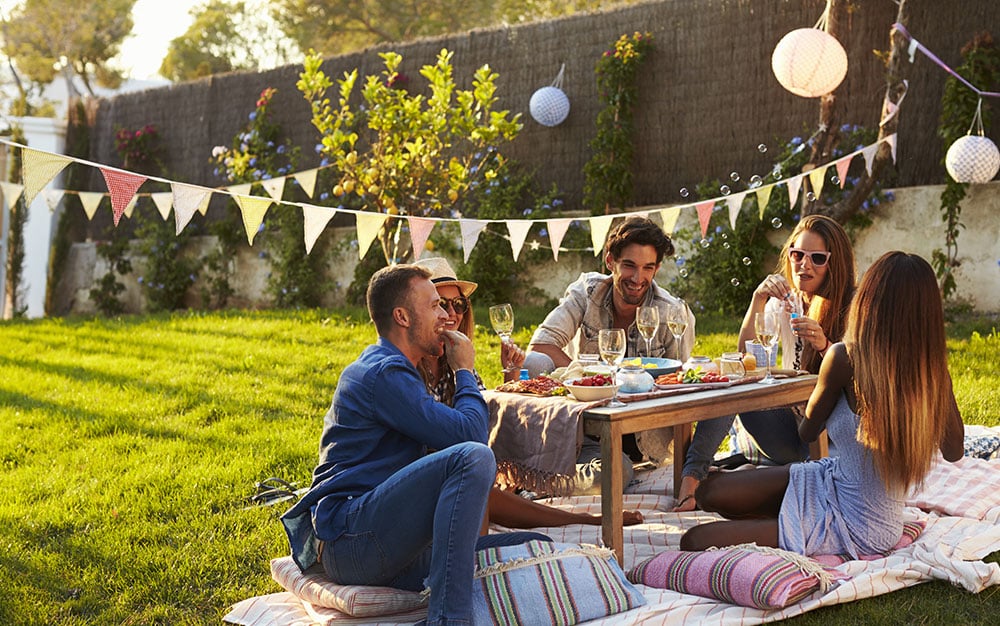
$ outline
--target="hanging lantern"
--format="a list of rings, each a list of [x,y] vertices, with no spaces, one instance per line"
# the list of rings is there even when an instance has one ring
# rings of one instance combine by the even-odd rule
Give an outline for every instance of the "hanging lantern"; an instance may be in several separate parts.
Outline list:
[[[972,124],[967,135],[956,140],[949,148],[946,154],[945,163],[948,174],[958,183],[985,183],[993,179],[1000,170],[1000,151],[994,142],[983,135],[983,127],[981,117],[981,109],[982,99],[980,98]]]
[[[552,127],[562,123],[569,114],[570,106],[568,98],[561,89],[565,65],[563,64],[554,82],[549,86],[543,87],[534,92],[529,101],[529,110],[532,117],[539,123],[545,126]]]
[[[829,94],[837,88],[846,75],[848,63],[845,50],[837,39],[823,30],[816,28],[801,28],[786,34],[778,43],[772,55],[772,70],[779,83],[787,90],[796,95],[811,98]]]

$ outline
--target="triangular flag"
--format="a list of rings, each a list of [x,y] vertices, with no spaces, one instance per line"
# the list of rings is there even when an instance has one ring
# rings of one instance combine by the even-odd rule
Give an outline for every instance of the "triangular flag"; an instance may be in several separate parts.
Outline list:
[[[175,182],[171,184],[173,199],[174,212],[176,227],[176,234],[179,235],[190,221],[200,205],[209,194],[211,190],[204,188]]]
[[[55,211],[64,195],[65,191],[62,189],[48,189],[43,192],[43,196],[51,212]]]
[[[8,182],[0,182],[0,190],[2,193],[5,207],[9,210],[14,206],[24,189],[24,186],[19,184]]]
[[[760,187],[756,191],[757,201],[758,205],[759,219],[763,219],[764,213],[769,202],[770,197],[775,185],[772,184]]]
[[[146,177],[134,173],[100,167],[101,172],[104,178],[110,194],[114,221],[114,225],[117,226],[126,207],[133,197],[140,186],[146,181]]]
[[[462,237],[462,243],[464,255],[464,262],[468,263],[469,258],[481,232],[490,222],[478,220],[466,220],[464,219],[459,221]]]
[[[568,218],[552,219],[546,220],[549,237],[553,252],[554,260],[558,262],[558,255],[561,242],[570,225],[573,220]]]
[[[810,181],[815,199],[818,200],[821,194],[825,181],[826,173],[829,166],[822,166],[814,169],[809,172]]]
[[[231,194],[238,195],[243,195],[250,196],[253,184],[251,181],[250,183],[246,183],[229,186],[226,188]]]
[[[591,238],[594,250],[594,255],[598,256],[602,253],[608,232],[615,216],[611,215],[590,217]]]
[[[292,175],[309,198],[313,197],[317,177],[318,169],[313,169],[294,174]]]
[[[660,212],[661,219],[663,223],[663,229],[665,233],[669,235],[672,234],[681,211],[682,207],[678,206],[664,208]]]
[[[794,177],[787,179],[787,188],[789,200],[789,204],[792,209],[796,206],[802,182],[803,175],[799,175]]]
[[[304,240],[306,253],[309,254],[319,236],[323,231],[328,223],[336,213],[336,210],[324,207],[320,207],[311,205],[303,205],[304,231]]]
[[[527,235],[533,223],[531,220],[506,220],[506,224],[510,235],[510,240],[514,261],[517,261]]]
[[[848,172],[854,155],[850,155],[839,160],[835,163],[840,188],[843,189],[846,182]]]
[[[22,153],[23,157],[22,176],[24,187],[24,195],[26,204],[30,205],[37,194],[67,166],[72,160],[61,155],[42,152],[23,147]]]
[[[879,146],[879,143],[878,143],[865,147],[862,151],[865,161],[866,170],[869,176],[871,176],[873,160]]]
[[[365,257],[371,244],[389,216],[381,213],[361,211],[356,213],[356,223],[359,251],[359,259],[363,260]]]
[[[890,145],[892,160],[896,162],[897,134],[893,134],[888,136],[883,140]]]
[[[239,196],[235,198],[240,209],[249,244],[251,246],[267,211],[273,202],[270,198],[255,196]]]
[[[138,199],[138,195],[134,195],[129,202],[125,207],[123,211],[123,215],[127,218],[131,219]]]
[[[715,200],[708,200],[696,205],[696,209],[701,229],[702,238],[706,237],[709,221],[714,208]]]
[[[260,183],[271,197],[276,201],[280,201],[282,199],[285,182],[285,177],[274,178],[260,181]]]
[[[158,192],[150,194],[152,199],[164,221],[168,219],[172,206],[173,193],[169,192]]]
[[[88,220],[92,220],[102,200],[106,194],[99,192],[81,192],[78,193],[80,201],[87,216]]]
[[[201,215],[205,216],[209,207],[210,202],[212,198],[212,194],[210,191],[201,201],[197,206],[197,210]]]
[[[429,235],[435,224],[435,220],[419,217],[411,216],[407,218],[409,225],[413,259],[419,259],[422,253]]]
[[[729,210],[729,218],[732,230],[735,230],[737,218],[741,208],[747,192],[746,191],[731,195],[726,198],[726,203]]]

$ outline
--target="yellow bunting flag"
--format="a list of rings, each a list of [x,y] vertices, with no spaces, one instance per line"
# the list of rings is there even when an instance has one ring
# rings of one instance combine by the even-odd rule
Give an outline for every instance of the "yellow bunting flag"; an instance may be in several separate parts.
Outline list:
[[[36,195],[72,161],[70,158],[60,155],[37,151],[29,148],[23,148],[22,152],[23,158],[22,176],[24,185],[24,195],[26,204],[30,205]]]
[[[310,199],[313,197],[318,170],[315,168],[294,174],[293,175],[294,179],[298,182],[300,186]]]
[[[158,192],[150,194],[150,195],[162,218],[165,222],[168,218],[171,210],[173,195],[171,192]]]
[[[3,200],[6,208],[9,210],[14,206],[21,195],[24,189],[23,185],[9,182],[0,182],[0,192],[2,192]]]
[[[285,177],[274,178],[260,181],[260,183],[268,194],[276,201],[280,201],[282,199],[285,182]]]
[[[603,216],[590,217],[591,238],[595,256],[599,256],[603,250],[607,235],[613,221],[614,215],[605,215]]]
[[[356,225],[360,259],[364,259],[370,246],[385,222],[389,218],[386,214],[374,212],[361,211],[356,214]]]
[[[464,256],[464,262],[468,263],[469,258],[481,232],[489,224],[486,221],[462,219],[460,223]]]
[[[664,232],[669,235],[673,233],[682,208],[681,206],[676,206],[672,207],[668,207],[660,210],[660,215],[663,225]]]
[[[513,256],[514,261],[517,261],[525,240],[533,222],[529,220],[506,220],[507,229],[509,233]]]
[[[821,194],[825,182],[825,178],[827,170],[827,166],[822,166],[814,169],[809,172],[809,177],[815,199],[818,200]]]
[[[237,196],[236,199],[241,211],[242,217],[248,240],[249,245],[253,245],[254,238],[259,231],[265,215],[267,211],[273,202],[270,198],[255,196]]]
[[[96,211],[106,194],[99,192],[84,192],[80,191],[78,195],[88,220],[92,220],[96,212]]]
[[[335,209],[310,205],[303,205],[304,231],[304,243],[307,254],[309,254],[316,241],[325,228],[328,223],[336,213]]]
[[[756,194],[758,206],[759,219],[763,219],[764,213],[769,202],[770,197],[775,185],[766,185],[761,187],[756,190]]]
[[[136,205],[137,203],[138,197],[137,195],[132,197],[132,198],[129,202],[125,207],[123,211],[123,215],[127,218],[131,219]]]

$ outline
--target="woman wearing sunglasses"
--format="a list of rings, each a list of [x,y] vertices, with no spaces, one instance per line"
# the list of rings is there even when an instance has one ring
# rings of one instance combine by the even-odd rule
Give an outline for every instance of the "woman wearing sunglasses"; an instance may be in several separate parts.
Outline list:
[[[847,313],[856,285],[855,258],[849,237],[839,222],[821,215],[810,215],[801,219],[783,246],[776,273],[767,276],[756,288],[740,329],[737,349],[743,350],[747,341],[754,339],[754,315],[766,311],[778,311],[781,327],[782,367],[818,373],[823,356],[832,344],[840,341],[844,333]],[[807,459],[808,447],[798,436],[796,412],[789,407],[739,414],[745,437],[740,437],[741,450],[748,460],[757,464],[782,465]],[[695,509],[695,489],[706,476],[714,454],[731,426],[733,418],[720,418],[699,423],[685,461],[681,488],[675,512]]]

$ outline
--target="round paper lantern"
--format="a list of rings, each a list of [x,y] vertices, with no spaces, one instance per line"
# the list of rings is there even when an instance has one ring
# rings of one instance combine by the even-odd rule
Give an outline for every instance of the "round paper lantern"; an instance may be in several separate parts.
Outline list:
[[[838,40],[826,32],[817,28],[801,28],[786,34],[777,44],[772,55],[772,70],[780,84],[787,90],[802,97],[818,97],[833,92],[846,75],[848,65],[846,52]]]
[[[570,104],[568,98],[562,90],[554,86],[547,86],[539,89],[530,97],[529,108],[531,116],[540,124],[551,127],[562,123],[568,115],[570,108]]]
[[[948,172],[955,181],[961,183],[983,183],[988,182],[994,178],[1000,169],[1000,151],[993,141],[983,136],[970,134],[956,140],[949,148],[946,154],[945,164]]]

